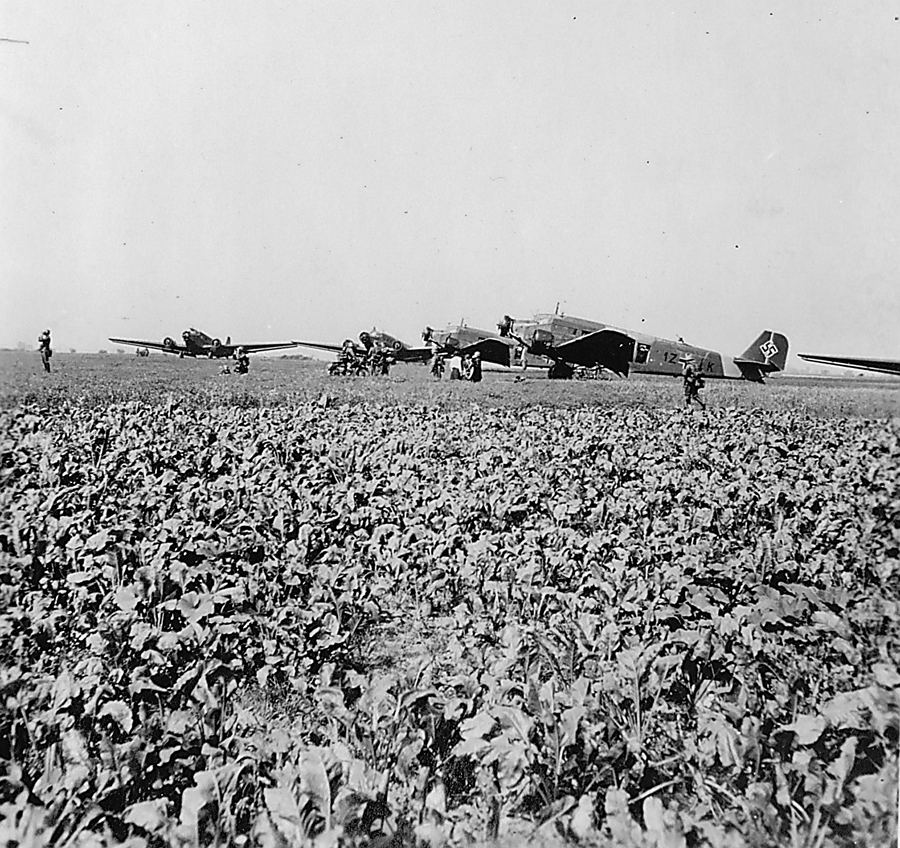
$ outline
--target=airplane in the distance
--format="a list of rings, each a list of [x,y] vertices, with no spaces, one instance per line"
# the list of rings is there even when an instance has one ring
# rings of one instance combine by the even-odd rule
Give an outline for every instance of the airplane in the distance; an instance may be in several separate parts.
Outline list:
[[[141,340],[133,340],[109,337],[112,343],[135,346],[141,348],[158,350],[167,353],[176,354],[181,358],[185,357],[230,358],[238,347],[242,347],[247,354],[295,347],[295,342],[233,344],[229,335],[224,343],[218,338],[212,337],[194,328],[190,328],[182,333],[182,344],[178,344],[172,337],[165,337],[161,343]]]
[[[788,340],[784,335],[770,330],[764,330],[739,357],[726,357],[718,352],[690,345],[681,340],[675,341],[621,329],[606,324],[559,314],[539,314],[516,334],[515,320],[506,315],[498,325],[499,335],[516,340],[519,344],[518,361],[524,367],[549,363],[548,376],[552,379],[567,379],[573,376],[576,367],[602,368],[626,378],[630,373],[645,373],[677,376],[681,374],[685,362],[690,359],[704,377],[742,379],[761,384],[765,376],[784,369],[788,351]]]
[[[497,334],[459,324],[438,331],[427,326],[422,334],[423,346],[413,347],[388,334],[375,330],[359,333],[359,344],[354,343],[354,350],[359,357],[365,355],[373,346],[390,354],[396,362],[411,363],[424,363],[431,359],[436,352],[448,357],[470,355],[479,351],[484,362],[489,362],[509,367],[511,360],[511,352],[517,344],[509,339],[501,339]],[[297,345],[335,353],[339,353],[344,346],[330,343],[297,341]]]
[[[359,344],[353,343],[354,352],[359,356],[365,356],[373,347],[377,350],[389,353],[396,362],[426,362],[432,355],[430,348],[415,348],[393,336],[374,328],[371,332],[362,331],[359,335]],[[295,345],[336,353],[340,353],[345,345],[341,344],[296,341]]]
[[[449,358],[480,353],[482,361],[508,367],[512,364],[517,342],[513,339],[502,337],[498,333],[470,327],[464,323],[450,325],[441,331],[426,327],[422,335],[424,341],[435,348],[437,352]]]
[[[809,362],[889,374],[900,375],[900,360],[832,356],[805,354],[798,354],[799,358]]]

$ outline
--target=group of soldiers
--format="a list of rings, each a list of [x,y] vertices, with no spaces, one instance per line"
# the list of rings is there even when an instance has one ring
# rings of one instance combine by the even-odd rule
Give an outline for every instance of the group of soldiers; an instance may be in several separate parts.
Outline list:
[[[245,374],[249,372],[249,356],[243,346],[238,346],[234,351],[232,355],[233,364],[224,366],[221,373],[226,374],[230,373]]]
[[[471,354],[463,354],[460,358],[460,367],[451,368],[450,375],[450,380],[464,380],[477,383],[482,381],[482,364],[480,352],[476,351]],[[435,348],[432,356],[431,365],[431,374],[438,380],[442,379],[446,366],[446,360],[452,355]]]
[[[391,367],[395,362],[394,357],[387,351],[376,346],[367,334],[361,334],[360,339],[363,345],[363,350],[359,349],[351,339],[346,339],[343,344],[335,362],[329,366],[329,374],[340,376],[388,375]]]
[[[431,348],[431,374],[437,379],[441,380],[446,369],[446,361],[458,355],[460,359],[460,366],[451,368],[450,375],[450,380],[464,380],[472,382],[482,382],[482,368],[481,353],[477,351],[460,354],[448,349],[435,340],[432,327],[426,327],[422,334],[423,342]]]

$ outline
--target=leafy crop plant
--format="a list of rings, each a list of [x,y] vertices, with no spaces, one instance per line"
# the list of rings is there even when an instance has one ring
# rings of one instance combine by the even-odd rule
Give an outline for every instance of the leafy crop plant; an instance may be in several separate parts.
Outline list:
[[[63,396],[51,387],[0,412],[0,762],[0,835],[8,844],[183,846],[570,844],[621,846],[845,846],[896,842],[900,629],[900,438],[896,421],[736,406],[690,416],[645,396],[641,404],[495,402],[461,385],[422,403],[388,381],[381,397],[365,384],[323,403],[315,381],[275,398],[245,383],[258,404],[180,389],[134,398],[125,383],[105,385],[93,396]]]

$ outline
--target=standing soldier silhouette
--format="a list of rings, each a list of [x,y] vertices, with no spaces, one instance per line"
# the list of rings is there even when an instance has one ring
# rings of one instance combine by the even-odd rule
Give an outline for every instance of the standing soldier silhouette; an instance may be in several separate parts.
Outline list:
[[[474,383],[482,382],[482,369],[481,354],[479,351],[475,351],[472,356],[471,361],[471,368],[469,380]]]
[[[683,360],[682,376],[683,380],[684,403],[685,407],[690,407],[693,401],[697,403],[705,410],[705,405],[700,398],[699,393],[700,389],[704,387],[704,381],[702,375],[695,367],[693,356],[689,356]]]
[[[440,345],[431,336],[431,328],[426,328],[426,331],[423,335],[423,340],[427,334],[432,353],[431,374],[438,379],[442,379],[445,367],[445,356]]]
[[[441,380],[445,369],[445,355],[440,352],[436,352],[433,357],[431,368],[431,373],[436,379]]]
[[[46,329],[38,338],[39,349],[43,366],[45,372],[50,373],[50,358],[52,357],[51,336],[49,329]]]

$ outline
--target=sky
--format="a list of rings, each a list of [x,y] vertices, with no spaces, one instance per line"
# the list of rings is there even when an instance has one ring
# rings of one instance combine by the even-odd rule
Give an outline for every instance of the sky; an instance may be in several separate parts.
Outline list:
[[[525,320],[536,312],[561,312],[738,354],[766,327],[786,333],[794,352],[900,357],[900,2],[596,0],[592,2],[345,0],[313,2],[157,0],[149,3],[0,1],[0,346],[32,345],[47,326],[58,349],[109,349],[108,335],[158,341],[191,326],[237,341],[342,340],[374,326],[416,343],[423,327],[460,322],[491,329],[504,313]]]

